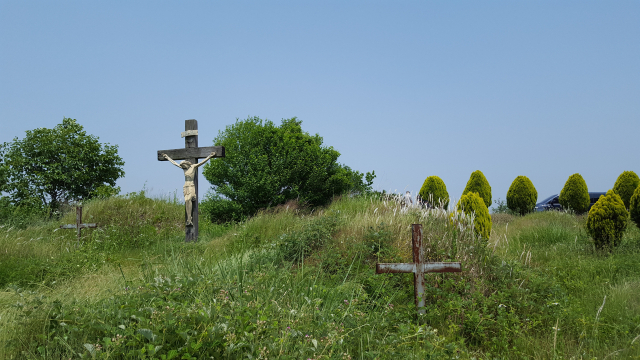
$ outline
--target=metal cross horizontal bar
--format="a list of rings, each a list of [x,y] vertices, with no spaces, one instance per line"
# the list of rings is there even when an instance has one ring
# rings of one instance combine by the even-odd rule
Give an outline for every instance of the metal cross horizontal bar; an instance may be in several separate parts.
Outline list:
[[[420,264],[410,263],[378,263],[376,266],[376,274],[385,273],[416,273],[417,267]],[[457,262],[433,262],[431,263],[423,263],[423,272],[427,273],[461,272],[461,263]]]
[[[97,228],[97,224],[95,223],[89,223],[87,224],[80,224],[79,227],[81,228]],[[63,229],[77,229],[78,227],[76,224],[67,224],[65,225],[61,225],[60,228]]]
[[[225,157],[225,148],[222,146],[214,146],[210,147],[198,147],[178,149],[161,150],[157,151],[157,157],[158,161],[168,161],[161,154],[167,154],[171,159],[176,160],[181,160],[199,158],[205,158],[211,154],[212,152],[216,152],[215,158]]]

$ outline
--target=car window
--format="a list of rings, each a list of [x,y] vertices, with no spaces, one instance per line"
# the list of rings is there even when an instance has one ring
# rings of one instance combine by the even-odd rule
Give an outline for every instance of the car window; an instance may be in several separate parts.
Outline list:
[[[558,195],[553,195],[539,202],[539,204],[546,204],[550,203],[553,198],[557,196]]]

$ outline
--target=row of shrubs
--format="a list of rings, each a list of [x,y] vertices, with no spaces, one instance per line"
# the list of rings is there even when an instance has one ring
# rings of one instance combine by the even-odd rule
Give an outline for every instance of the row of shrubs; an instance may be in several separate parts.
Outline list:
[[[629,217],[640,227],[640,179],[637,174],[632,171],[624,171],[617,179],[612,189],[600,197],[598,201],[589,209],[591,202],[586,183],[580,174],[576,173],[570,176],[566,182],[559,196],[559,201],[563,208],[578,214],[588,213],[586,225],[587,231],[594,240],[597,248],[615,247],[619,244],[626,228]],[[481,171],[477,170],[471,174],[470,178],[457,205],[458,210],[475,213],[474,224],[478,235],[488,239],[491,229],[491,217],[487,208],[491,203],[491,186]],[[515,214],[524,215],[534,210],[538,196],[537,190],[529,178],[525,176],[518,176],[512,183],[507,193],[507,208]],[[449,204],[449,196],[444,181],[437,176],[428,176],[424,182],[418,195],[427,202],[429,206],[447,208]]]

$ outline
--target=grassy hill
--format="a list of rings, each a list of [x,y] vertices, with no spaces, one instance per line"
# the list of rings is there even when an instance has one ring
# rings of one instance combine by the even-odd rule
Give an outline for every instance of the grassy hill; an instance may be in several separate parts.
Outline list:
[[[456,358],[569,359],[640,358],[640,231],[631,223],[620,246],[611,253],[597,252],[584,229],[585,218],[562,212],[535,213],[522,217],[494,213],[492,234],[489,242],[475,238],[469,219],[441,211],[405,211],[395,202],[374,197],[340,198],[327,207],[311,211],[298,209],[295,203],[271,209],[243,223],[232,225],[201,224],[199,243],[184,244],[182,204],[175,200],[149,199],[142,193],[86,203],[84,221],[99,223],[100,229],[86,230],[79,245],[72,230],[58,230],[60,224],[75,222],[72,213],[57,221],[42,221],[25,228],[0,227],[0,359],[67,359],[72,358],[129,359],[245,359],[323,359]],[[427,275],[426,314],[417,316],[413,302],[413,280],[410,274],[375,274],[375,262],[411,261],[411,223],[423,223],[427,258],[433,261],[462,261],[463,273]]]

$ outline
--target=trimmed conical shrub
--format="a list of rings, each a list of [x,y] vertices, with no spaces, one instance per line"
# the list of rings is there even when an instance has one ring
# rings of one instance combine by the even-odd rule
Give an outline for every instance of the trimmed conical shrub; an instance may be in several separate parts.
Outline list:
[[[435,207],[439,207],[441,206],[446,209],[449,203],[449,195],[447,191],[446,186],[443,180],[437,176],[428,176],[425,180],[419,192],[422,199],[429,202],[429,204]]]
[[[593,205],[589,212],[586,225],[587,231],[594,241],[597,248],[614,247],[619,244],[627,225],[627,220],[629,215],[620,196],[610,189],[605,195],[601,196],[599,200]]]
[[[640,184],[640,179],[636,173],[632,171],[624,171],[617,179],[613,188],[613,191],[620,196],[626,208],[629,209],[630,207],[630,200],[635,190]]]
[[[640,229],[640,186],[638,186],[631,197],[629,210],[631,219],[635,222],[635,223]]]
[[[463,196],[464,195],[471,192],[476,192],[483,200],[487,208],[491,206],[491,202],[492,198],[491,193],[491,187],[489,183],[484,175],[480,170],[475,170],[471,175],[463,192]]]
[[[570,209],[579,214],[583,214],[589,210],[590,203],[590,199],[586,182],[580,174],[577,173],[570,176],[566,182],[559,196],[559,201],[564,209]]]
[[[538,193],[530,179],[525,176],[518,176],[512,183],[509,189],[506,197],[507,203],[507,207],[511,210],[522,215],[531,212],[535,207],[538,196]]]
[[[488,240],[491,232],[492,220],[487,207],[485,204],[483,199],[475,192],[471,192],[463,195],[458,202],[458,209],[464,211],[465,214],[475,213],[474,224],[474,232],[480,237]]]

